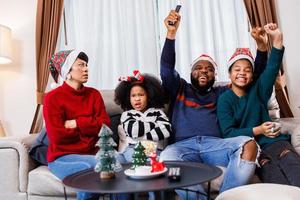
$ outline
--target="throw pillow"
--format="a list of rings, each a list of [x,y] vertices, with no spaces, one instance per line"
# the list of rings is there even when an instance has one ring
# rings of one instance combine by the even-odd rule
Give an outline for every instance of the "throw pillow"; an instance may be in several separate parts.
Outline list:
[[[29,153],[30,157],[39,163],[43,165],[47,165],[48,164],[47,159],[48,140],[48,139],[46,131],[46,129],[47,128],[43,127],[36,141],[31,147],[29,151]]]

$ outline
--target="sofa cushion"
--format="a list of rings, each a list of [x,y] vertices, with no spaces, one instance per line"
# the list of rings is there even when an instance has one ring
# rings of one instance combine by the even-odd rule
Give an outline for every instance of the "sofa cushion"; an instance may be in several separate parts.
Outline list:
[[[110,127],[111,131],[112,129],[113,135],[114,136],[112,136],[115,142],[119,145],[118,127],[120,123],[120,120],[121,114],[116,114],[111,116],[110,117],[111,124]]]
[[[44,126],[39,134],[38,132],[38,136],[35,142],[31,147],[29,153],[30,157],[39,163],[39,164],[46,165],[48,164],[47,160],[47,156],[48,142],[48,138],[46,133],[46,129]]]
[[[61,181],[50,172],[47,166],[42,165],[29,172],[28,195],[32,195],[53,196],[64,196],[64,186]],[[66,190],[67,196],[76,196],[76,191],[68,187],[66,187]]]

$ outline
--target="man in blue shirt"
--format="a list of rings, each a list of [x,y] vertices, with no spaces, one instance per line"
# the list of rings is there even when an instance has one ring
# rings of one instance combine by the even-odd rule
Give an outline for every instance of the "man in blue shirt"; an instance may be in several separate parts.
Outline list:
[[[201,55],[192,63],[191,76],[191,84],[182,79],[175,69],[175,37],[180,21],[181,16],[175,11],[171,11],[165,20],[165,24],[167,29],[167,36],[162,53],[161,60],[161,77],[163,85],[170,95],[171,99],[170,107],[171,113],[170,117],[174,134],[174,144],[169,145],[161,154],[160,160],[176,160],[202,162],[208,164],[225,167],[226,169],[220,191],[222,192],[228,189],[242,185],[247,184],[254,173],[256,166],[256,161],[258,149],[256,143],[252,138],[245,136],[241,136],[233,138],[222,139],[216,115],[216,105],[218,97],[224,92],[229,89],[228,86],[213,87],[215,80],[215,73],[217,65],[209,55]],[[255,73],[259,74],[261,69],[265,66],[267,57],[263,32],[260,30],[256,30],[251,33],[256,40],[258,45],[258,50],[256,60],[257,72]],[[177,191],[182,199],[203,199],[204,197],[191,192],[187,195]],[[188,188],[204,192],[202,186],[196,186],[193,188]],[[171,21],[173,25],[168,24]]]

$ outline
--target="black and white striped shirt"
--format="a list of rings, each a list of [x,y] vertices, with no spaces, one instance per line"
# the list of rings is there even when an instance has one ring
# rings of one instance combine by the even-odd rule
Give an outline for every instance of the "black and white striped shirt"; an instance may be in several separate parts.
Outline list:
[[[157,142],[165,139],[170,137],[171,131],[171,125],[168,118],[162,110],[154,108],[149,108],[143,113],[139,111],[135,110],[131,110],[123,112],[121,118],[121,123],[127,137],[129,137],[135,141],[140,140],[149,140]]]

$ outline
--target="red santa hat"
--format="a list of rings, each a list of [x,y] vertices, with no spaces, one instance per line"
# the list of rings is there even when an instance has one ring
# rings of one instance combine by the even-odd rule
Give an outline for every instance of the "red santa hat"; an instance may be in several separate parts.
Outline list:
[[[194,60],[191,65],[192,69],[194,68],[197,62],[202,61],[207,61],[211,63],[215,69],[217,68],[217,64],[215,62],[210,56],[206,54],[203,54],[201,55]]]
[[[237,48],[236,50],[229,60],[227,65],[230,70],[230,67],[237,61],[243,59],[247,59],[251,64],[254,70],[254,59],[249,48]]]

